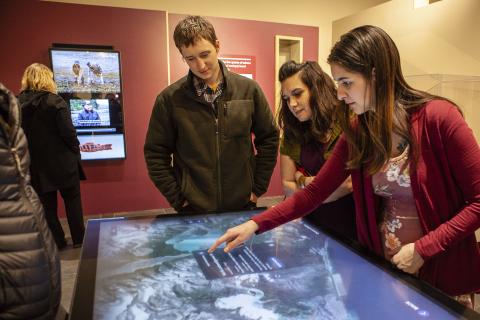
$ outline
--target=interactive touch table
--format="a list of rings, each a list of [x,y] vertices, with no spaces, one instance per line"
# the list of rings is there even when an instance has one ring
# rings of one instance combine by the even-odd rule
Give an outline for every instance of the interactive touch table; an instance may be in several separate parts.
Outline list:
[[[206,250],[228,228],[243,222],[260,211],[247,211],[216,214],[190,215],[163,215],[152,218],[124,218],[89,220],[79,267],[70,319],[243,319],[400,319],[480,319],[480,315],[466,308],[422,282],[391,267],[389,263],[368,254],[365,250],[347,243],[301,219],[297,220],[255,237],[251,241],[227,254],[220,249],[209,255]]]

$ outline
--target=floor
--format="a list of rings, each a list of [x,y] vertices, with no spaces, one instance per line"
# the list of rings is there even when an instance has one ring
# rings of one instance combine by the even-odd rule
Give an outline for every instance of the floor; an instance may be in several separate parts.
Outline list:
[[[72,248],[66,219],[62,219],[62,224],[68,240],[70,244],[64,249],[59,252],[61,261],[62,277],[62,296],[61,303],[64,309],[68,311],[70,308],[73,295],[78,264],[81,253],[81,248]],[[87,218],[103,218],[115,216],[141,216],[164,214],[176,212],[171,208],[167,208],[165,209],[150,210],[137,212],[126,212],[97,216],[90,216]],[[259,199],[259,206],[264,207],[269,207],[274,205],[281,201],[284,197],[264,197]],[[476,295],[476,301],[475,310],[480,313],[480,294]]]

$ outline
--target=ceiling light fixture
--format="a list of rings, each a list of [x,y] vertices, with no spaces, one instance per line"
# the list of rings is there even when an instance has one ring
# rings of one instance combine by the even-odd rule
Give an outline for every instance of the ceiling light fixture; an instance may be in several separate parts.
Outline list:
[[[429,5],[430,4],[440,1],[441,0],[414,0],[414,7],[415,9],[425,7]]]

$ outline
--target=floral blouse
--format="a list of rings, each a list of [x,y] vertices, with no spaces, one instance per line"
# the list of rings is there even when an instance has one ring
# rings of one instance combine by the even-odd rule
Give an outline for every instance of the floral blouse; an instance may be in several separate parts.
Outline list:
[[[391,158],[381,171],[373,175],[373,185],[375,194],[383,197],[383,209],[380,216],[379,223],[379,229],[385,258],[389,260],[398,252],[403,245],[414,242],[423,235],[411,188],[408,161],[408,153],[409,147],[407,147],[402,154],[395,158]]]

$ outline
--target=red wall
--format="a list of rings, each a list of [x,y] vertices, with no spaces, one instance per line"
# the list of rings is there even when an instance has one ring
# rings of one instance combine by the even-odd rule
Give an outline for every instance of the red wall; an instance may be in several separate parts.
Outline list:
[[[2,48],[0,52],[0,81],[13,91],[19,93],[21,77],[25,68],[31,63],[38,62],[49,65],[48,49],[52,43],[65,43],[103,45],[110,45],[121,52],[121,59],[127,156],[126,160],[91,162],[83,162],[88,179],[81,184],[85,215],[169,207],[168,203],[155,188],[148,177],[143,156],[143,144],[153,103],[157,94],[167,86],[166,12],[24,0],[16,1],[0,1],[0,29],[2,33]],[[252,55],[256,57],[256,77],[272,107],[274,102],[274,38],[276,34],[304,37],[304,60],[316,60],[318,55],[318,28],[312,27],[211,17],[221,44],[221,54],[231,54]],[[187,70],[172,40],[173,29],[182,16],[170,14],[169,18],[171,70],[172,82],[185,74]],[[266,195],[282,195],[278,164]]]
[[[220,51],[219,55],[246,55],[255,56],[256,62],[256,81],[259,83],[265,94],[272,110],[274,113],[275,108],[274,104],[275,100],[275,35],[303,37],[303,60],[318,60],[318,28],[314,27],[257,21],[212,17],[207,17],[213,25],[220,43]],[[173,41],[173,34],[176,24],[186,15],[172,14],[168,14],[169,27],[171,82],[176,81],[187,73],[188,67],[182,59],[180,54]],[[270,196],[283,194],[283,189],[281,183],[279,164],[279,160],[271,180],[269,188],[266,194]]]
[[[30,1],[2,1],[0,7],[0,30],[2,30],[2,47],[0,51],[0,81],[13,91],[18,93],[24,68],[35,61],[50,65],[48,49],[52,43],[64,43],[110,45],[121,52],[122,77],[127,155],[127,160],[93,162],[83,162],[88,180],[81,183],[84,214],[93,214],[167,207],[167,203],[150,181],[148,177],[143,156],[143,144],[152,107],[156,96],[167,84],[166,13],[162,11],[153,11]]]

